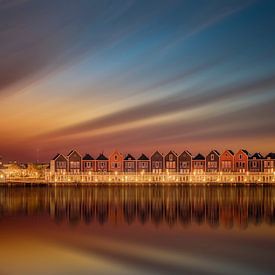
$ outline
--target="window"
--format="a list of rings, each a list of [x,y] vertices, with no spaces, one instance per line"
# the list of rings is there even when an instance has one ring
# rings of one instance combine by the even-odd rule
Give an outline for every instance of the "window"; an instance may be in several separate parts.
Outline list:
[[[169,154],[169,161],[173,161],[173,154]]]
[[[115,156],[115,160],[119,159],[118,158],[116,154]]]
[[[211,160],[212,162],[215,158],[214,159],[214,154],[211,154]]]
[[[242,154],[239,154],[239,158],[241,161],[242,157]]]
[[[80,167],[80,162],[78,161],[71,161],[70,164],[70,168],[75,169],[79,169]]]
[[[66,162],[62,161],[58,161],[56,164],[56,167],[59,169],[66,169]]]

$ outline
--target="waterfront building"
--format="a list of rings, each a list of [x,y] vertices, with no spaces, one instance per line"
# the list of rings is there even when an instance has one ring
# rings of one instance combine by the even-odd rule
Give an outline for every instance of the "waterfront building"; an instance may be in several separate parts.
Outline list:
[[[175,154],[175,152],[171,150],[167,155],[166,153],[165,160],[165,171],[168,172],[177,172],[178,164],[178,156],[176,152]]]
[[[140,157],[137,160],[137,172],[150,172],[150,161],[148,157],[146,155],[142,153]]]
[[[102,153],[97,157],[96,162],[96,171],[102,173],[108,172],[109,162],[107,157]]]
[[[220,156],[220,172],[226,172],[226,173],[230,172],[234,172],[234,152],[231,150],[225,150]]]
[[[85,155],[82,159],[82,168],[83,172],[95,172],[96,170],[96,163],[93,157],[89,154],[85,154]]]
[[[136,161],[134,157],[130,154],[127,154],[125,158],[124,157],[123,166],[124,172],[129,173],[135,173],[137,171],[136,166]]]
[[[163,154],[162,154],[158,151],[156,151],[151,157],[151,172],[155,174],[159,174],[163,172],[164,168],[163,159]]]
[[[62,154],[59,154],[59,153],[51,160],[50,165],[50,171],[53,173],[63,173],[68,171],[68,161],[66,157]]]
[[[250,156],[250,155],[247,150],[241,149],[235,154],[234,159],[234,168],[235,172],[244,173],[248,171],[248,160]]]
[[[272,152],[268,154],[265,158],[263,168],[265,173],[266,172],[271,173],[275,172],[275,153],[272,153]]]
[[[124,159],[122,154],[116,150],[109,156],[109,171],[112,172],[122,172],[123,170],[123,159]]]
[[[67,157],[68,161],[68,168],[69,172],[74,173],[80,173],[78,172],[82,171],[82,157],[76,150],[72,150],[68,155]]]
[[[201,154],[200,153],[198,154],[193,158],[192,163],[192,171],[197,174],[203,174],[205,172],[206,168],[206,164],[205,157]]]
[[[193,158],[192,154],[188,151],[186,150],[180,155],[178,159],[179,165],[179,172],[182,174],[187,174],[191,173],[192,169],[192,158]]]
[[[217,172],[219,171],[220,159],[220,153],[216,150],[212,150],[206,157],[206,172]]]
[[[248,166],[249,173],[250,172],[262,172],[263,168],[263,155],[262,157],[261,153],[255,153],[254,155],[249,157]]]

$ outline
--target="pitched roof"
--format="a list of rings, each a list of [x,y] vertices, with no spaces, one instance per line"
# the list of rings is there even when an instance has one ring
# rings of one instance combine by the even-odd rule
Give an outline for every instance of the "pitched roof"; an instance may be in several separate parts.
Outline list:
[[[247,150],[243,149],[241,149],[246,155],[250,156],[250,154]]]
[[[82,156],[75,150],[71,150],[67,156],[68,157],[73,153],[75,152],[76,153],[80,156]]]
[[[264,158],[268,158],[268,157],[272,159],[275,159],[275,153],[271,152]]]
[[[58,159],[57,158],[61,156],[62,157],[65,159],[67,158],[62,154],[58,153],[58,155],[57,153],[53,159],[54,160]]]
[[[234,156],[234,152],[231,150],[226,150],[229,152]]]
[[[85,154],[85,157],[84,155],[83,160],[94,160],[94,158],[89,154]]]
[[[166,155],[166,156],[171,153],[175,155],[175,156],[179,156],[178,155],[174,150],[170,150]]]
[[[158,151],[156,151],[151,155],[153,156],[157,154],[161,155],[163,158],[163,154],[161,153],[157,150]]]
[[[180,155],[180,156],[184,154],[185,153],[189,154],[192,158],[192,153],[190,151],[186,150],[184,150]]]
[[[205,157],[201,154],[200,153],[196,155],[193,159],[194,160],[205,160]]]
[[[146,155],[142,153],[140,157],[139,156],[138,160],[149,160],[149,159]]]
[[[108,160],[108,159],[102,152],[97,158],[97,160]]]
[[[128,153],[125,157],[124,160],[135,160],[135,159],[132,155]]]
[[[213,150],[209,152],[211,153],[207,154],[210,155],[212,152],[219,156],[220,156],[220,154],[217,150]]]
[[[259,159],[263,159],[263,155],[262,157],[261,153],[257,152],[248,158],[253,159],[254,158]]]

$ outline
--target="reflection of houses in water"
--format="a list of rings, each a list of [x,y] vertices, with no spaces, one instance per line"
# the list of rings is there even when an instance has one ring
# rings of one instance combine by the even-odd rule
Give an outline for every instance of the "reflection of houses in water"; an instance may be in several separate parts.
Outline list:
[[[196,187],[183,187],[161,186],[151,187],[146,186],[110,187],[69,188],[65,187],[57,188],[0,188],[0,216],[3,220],[7,214],[16,216],[29,215],[41,215],[48,214],[58,223],[67,221],[72,224],[77,224],[81,222],[89,223],[94,222],[101,224],[126,224],[130,225],[134,223],[159,225],[164,224],[171,226],[179,225],[198,224],[198,225],[207,224],[212,227],[222,226],[229,228],[236,226],[244,229],[251,224],[257,225],[264,223],[271,225],[275,223],[275,189],[270,187],[262,188]]]

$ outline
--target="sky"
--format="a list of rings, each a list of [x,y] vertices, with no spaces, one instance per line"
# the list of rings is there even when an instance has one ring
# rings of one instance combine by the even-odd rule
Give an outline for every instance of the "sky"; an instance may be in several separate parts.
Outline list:
[[[4,160],[33,161],[48,161],[58,152],[66,154],[72,149],[76,149],[83,154],[87,152],[96,157],[101,152],[108,154],[117,149],[125,154],[129,152],[138,155],[143,152],[149,155],[157,149],[165,153],[171,149],[180,152],[187,149],[194,154],[199,152],[206,153],[213,149],[220,150],[245,148],[251,152],[259,151],[265,154],[275,149],[275,1],[250,1],[207,1],[203,0],[191,1],[162,0],[153,1],[131,0],[127,1],[57,0],[53,1],[33,0],[0,0],[0,154]]]

